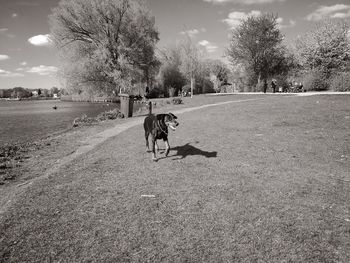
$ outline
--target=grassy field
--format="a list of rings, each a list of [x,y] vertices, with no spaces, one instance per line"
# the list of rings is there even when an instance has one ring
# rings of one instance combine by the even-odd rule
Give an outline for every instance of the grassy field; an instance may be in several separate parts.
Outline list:
[[[300,97],[259,95],[255,96],[200,97],[190,102],[185,100],[185,107],[222,101],[258,98],[254,101],[244,101],[200,109],[178,115],[180,127],[169,135],[172,148],[168,157],[155,162],[151,162],[151,154],[146,152],[142,125],[138,125],[108,140],[91,151],[67,164],[48,177],[37,180],[20,195],[0,218],[0,262],[226,262],[350,262],[350,95]]]

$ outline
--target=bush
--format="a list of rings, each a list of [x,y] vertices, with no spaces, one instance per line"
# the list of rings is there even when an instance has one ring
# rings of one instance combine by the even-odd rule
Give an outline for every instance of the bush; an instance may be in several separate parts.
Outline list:
[[[280,86],[281,88],[282,86],[283,90],[284,90],[288,89],[289,85],[288,79],[287,76],[283,75],[279,75],[274,77],[276,80],[277,81],[276,92],[278,92]]]
[[[263,92],[264,90],[264,81],[260,81],[260,83],[257,83],[254,88],[253,86],[251,89],[252,92]],[[267,89],[268,91],[268,88]]]
[[[342,72],[344,73],[339,73],[334,76],[330,82],[330,89],[334,91],[350,91],[350,73],[348,72]]]
[[[152,88],[150,91],[149,96],[148,94],[147,98],[155,98],[164,97],[164,92],[161,88],[156,86],[157,87]]]
[[[76,127],[86,125],[93,125],[97,123],[98,123],[97,119],[89,117],[85,114],[84,114],[79,118],[75,118],[73,122],[73,127]]]
[[[190,93],[191,89],[191,88],[190,84],[188,84],[182,87],[182,92],[185,96]]]
[[[182,104],[183,102],[181,98],[174,98],[172,101],[172,102],[174,105],[178,104]]]
[[[119,118],[123,118],[125,116],[118,110],[120,109],[116,109],[108,111],[102,113],[97,116],[97,120],[99,121],[112,120]]]
[[[169,97],[175,97],[175,88],[171,87],[168,87]]]
[[[304,89],[308,91],[321,91],[328,90],[329,87],[328,78],[327,74],[321,71],[315,70],[316,71],[311,71],[307,74],[304,77],[303,86],[304,84]]]

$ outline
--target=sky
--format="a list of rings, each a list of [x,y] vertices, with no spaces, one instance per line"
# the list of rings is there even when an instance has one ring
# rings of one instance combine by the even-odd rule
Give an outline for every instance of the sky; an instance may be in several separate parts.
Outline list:
[[[156,25],[160,34],[159,48],[175,44],[187,34],[192,37],[192,41],[200,47],[208,58],[224,59],[225,50],[229,45],[229,39],[230,31],[249,15],[258,15],[262,13],[274,13],[278,18],[279,26],[287,44],[293,41],[296,37],[304,34],[315,26],[319,22],[324,19],[350,19],[350,0],[145,0],[156,21]],[[48,17],[54,7],[58,5],[59,0],[0,0],[0,89],[7,89],[20,86],[31,89],[49,89],[55,86],[60,88],[64,86],[64,82],[57,77],[57,72],[60,64],[57,52],[49,40],[50,27],[48,21]]]

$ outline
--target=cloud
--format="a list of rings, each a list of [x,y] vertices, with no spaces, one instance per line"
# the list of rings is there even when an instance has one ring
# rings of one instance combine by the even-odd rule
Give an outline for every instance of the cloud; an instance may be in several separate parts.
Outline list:
[[[41,65],[40,66],[36,66],[28,69],[27,72],[30,73],[38,74],[42,76],[49,75],[50,75],[57,72],[58,70],[58,68],[53,66],[49,66]]]
[[[8,60],[10,57],[7,55],[0,54],[0,61],[4,60]]]
[[[206,29],[204,28],[200,28],[202,29],[193,29],[181,31],[180,34],[185,35],[187,35],[191,37],[191,38],[202,32],[206,32]]]
[[[205,48],[208,53],[212,53],[216,51],[218,48],[218,46],[214,45],[216,44],[210,43],[210,42],[206,40],[201,40],[203,41],[199,41],[198,44],[203,47]]]
[[[228,18],[221,20],[225,23],[232,28],[233,28],[239,25],[243,19],[245,19],[250,16],[257,16],[261,15],[261,11],[255,10],[253,10],[249,13],[241,12],[237,11],[231,12],[228,16]]]
[[[318,8],[313,12],[306,16],[306,19],[310,21],[317,21],[321,20],[325,18],[346,18],[350,17],[350,5],[340,4],[335,4],[337,5],[329,6],[321,6]]]
[[[22,66],[26,66],[28,64],[26,63],[28,62],[24,61],[19,64]]]
[[[246,5],[260,4],[264,4],[278,2],[284,2],[287,0],[203,0],[203,1],[215,4],[233,3],[245,4]]]
[[[18,14],[17,13],[13,13],[12,16],[12,18],[14,18],[18,17]]]
[[[24,75],[20,73],[16,73],[0,69],[0,77],[23,77]]]
[[[8,32],[8,28],[0,28],[0,34],[6,35],[8,37],[13,38],[16,37],[12,34],[6,33]]]
[[[34,7],[39,6],[39,3],[35,2],[31,2],[21,1],[22,2],[18,2],[15,4],[19,6],[23,6]]]
[[[282,17],[278,17],[280,18],[277,18],[276,22],[277,22],[279,28],[281,29],[286,28],[290,28],[295,26],[296,25],[296,21],[291,19],[286,23],[285,23],[283,18]]]
[[[32,44],[32,45],[39,46],[49,46],[53,43],[52,42],[49,34],[45,34],[47,35],[40,35],[34,36],[28,39],[28,42]]]

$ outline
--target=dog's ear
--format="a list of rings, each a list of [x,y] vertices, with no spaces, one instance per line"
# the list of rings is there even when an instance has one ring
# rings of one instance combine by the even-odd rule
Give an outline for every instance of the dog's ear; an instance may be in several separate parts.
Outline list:
[[[175,119],[177,119],[177,115],[176,117],[173,113],[169,113],[169,115],[170,115]]]

